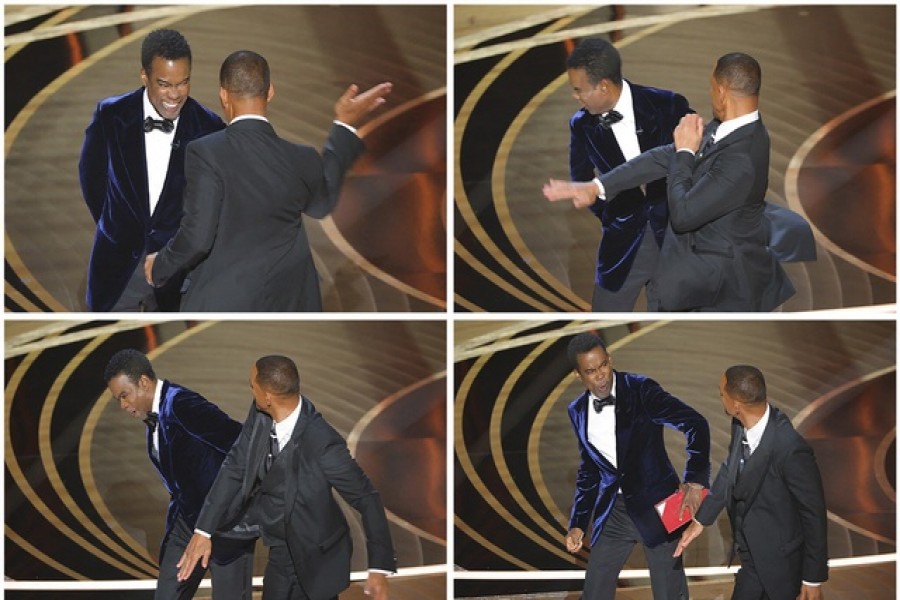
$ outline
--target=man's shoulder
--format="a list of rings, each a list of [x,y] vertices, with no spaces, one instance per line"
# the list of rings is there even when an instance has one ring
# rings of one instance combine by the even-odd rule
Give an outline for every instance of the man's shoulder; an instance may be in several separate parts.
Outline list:
[[[684,98],[684,96],[672,90],[637,84],[629,82],[633,96],[639,97],[643,97],[651,101],[658,102],[666,102],[671,103]]]
[[[225,127],[224,123],[217,113],[208,108],[189,95],[182,110],[182,117],[186,114],[198,119],[202,123],[215,126],[215,129],[221,129]]]
[[[108,97],[99,101],[97,107],[97,112],[104,115],[110,115],[119,114],[125,111],[131,111],[136,109],[140,109],[142,97],[143,88],[139,88],[122,94]]]

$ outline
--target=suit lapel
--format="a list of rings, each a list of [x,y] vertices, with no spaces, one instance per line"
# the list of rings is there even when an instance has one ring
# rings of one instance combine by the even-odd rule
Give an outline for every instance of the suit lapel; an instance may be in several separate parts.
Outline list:
[[[616,379],[616,402],[615,406],[616,424],[616,451],[617,463],[621,466],[625,458],[628,454],[628,449],[632,435],[633,413],[633,403],[632,392],[626,385],[626,378],[618,372],[613,372]]]
[[[774,407],[770,407],[769,419],[759,444],[746,464],[735,487],[735,496],[742,498],[746,498],[757,489],[761,481],[767,474],[774,441],[776,412]]]
[[[249,445],[247,464],[244,475],[242,494],[244,501],[248,499],[255,487],[262,463],[268,450],[268,439],[272,421],[270,417],[253,406],[256,413]]]
[[[140,88],[129,99],[128,106],[124,107],[117,121],[118,136],[122,142],[118,146],[123,154],[124,164],[127,171],[127,181],[131,182],[133,197],[138,199],[142,215],[145,220],[149,218],[149,185],[147,175],[145,141],[142,120],[143,111],[142,106],[144,89]]]
[[[659,145],[660,137],[660,128],[657,119],[657,113],[644,92],[642,87],[629,83],[632,93],[632,100],[635,119],[640,150],[644,152]]]
[[[312,406],[308,399],[301,397],[302,406],[298,420],[285,451],[289,452],[286,458],[290,458],[290,463],[286,466],[287,470],[285,505],[285,524],[289,523],[294,505],[294,499],[298,497],[299,478],[297,475],[300,471],[300,445],[304,431],[310,421],[310,416],[312,412]]]

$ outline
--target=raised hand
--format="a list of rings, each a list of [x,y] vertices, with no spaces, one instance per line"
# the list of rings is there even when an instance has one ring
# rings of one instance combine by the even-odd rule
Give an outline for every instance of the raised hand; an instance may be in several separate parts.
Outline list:
[[[357,84],[351,84],[338,100],[335,105],[335,116],[337,120],[354,127],[360,124],[369,113],[385,103],[385,96],[392,91],[392,83],[386,82],[377,85],[364,92],[360,93]]]

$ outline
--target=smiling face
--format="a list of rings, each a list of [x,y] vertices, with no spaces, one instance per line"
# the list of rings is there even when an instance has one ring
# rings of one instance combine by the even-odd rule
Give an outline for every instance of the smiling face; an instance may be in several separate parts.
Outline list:
[[[161,57],[155,57],[152,61],[149,73],[142,69],[141,74],[142,81],[147,90],[149,100],[160,116],[166,119],[175,120],[179,115],[190,93],[190,85],[191,63],[187,57],[174,60],[168,60]]]
[[[119,403],[120,408],[135,418],[145,419],[152,406],[155,388],[155,382],[144,374],[135,383],[124,372],[108,380],[108,387],[114,398]]]
[[[602,399],[610,396],[613,380],[613,370],[611,358],[602,348],[598,347],[577,356],[577,366],[575,373],[588,391]]]

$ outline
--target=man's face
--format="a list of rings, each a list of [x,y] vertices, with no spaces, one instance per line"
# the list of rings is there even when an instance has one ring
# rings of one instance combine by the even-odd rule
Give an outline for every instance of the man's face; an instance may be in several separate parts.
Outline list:
[[[587,72],[584,68],[571,68],[567,71],[570,84],[573,91],[573,96],[590,114],[597,115],[605,113],[612,109],[615,105],[615,99],[612,94],[612,85],[606,80],[602,80],[595,85],[590,84]]]
[[[108,387],[114,398],[118,401],[120,408],[136,418],[144,419],[151,410],[155,388],[152,381],[144,374],[137,382],[132,381],[126,374],[122,373],[109,380]]]
[[[736,412],[736,406],[735,408],[736,401],[730,396],[726,390],[726,384],[727,380],[725,375],[723,374],[720,379],[720,384],[719,388],[720,394],[720,398],[725,414],[731,417],[735,416]]]
[[[174,60],[167,60],[161,57],[155,57],[151,64],[151,68],[149,73],[142,69],[141,74],[142,81],[147,90],[150,102],[162,118],[174,120],[178,117],[190,93],[190,82],[191,66],[187,57]]]
[[[613,370],[610,356],[603,349],[598,347],[586,353],[577,355],[577,366],[575,373],[587,390],[602,400],[610,395],[613,381]]]
[[[268,414],[268,402],[266,399],[266,392],[261,388],[257,382],[257,369],[255,365],[251,366],[250,379],[250,385],[251,389],[257,409]]]
[[[720,121],[724,121],[725,109],[725,88],[718,83],[713,75],[710,76],[710,94],[713,116]]]

